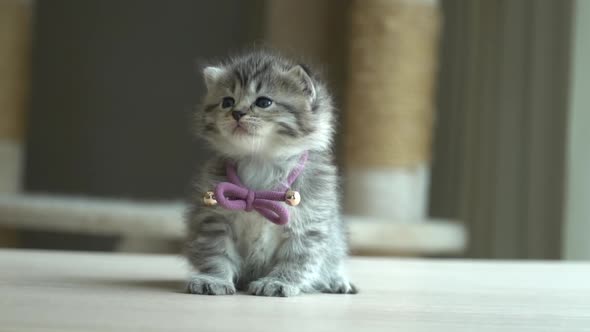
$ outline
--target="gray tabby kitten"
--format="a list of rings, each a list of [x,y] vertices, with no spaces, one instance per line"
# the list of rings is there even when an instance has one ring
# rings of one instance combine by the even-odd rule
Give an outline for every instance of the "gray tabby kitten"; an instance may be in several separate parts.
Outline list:
[[[202,173],[194,185],[194,193],[187,219],[188,235],[186,250],[187,259],[199,271],[191,277],[187,288],[190,293],[215,295],[234,294],[236,289],[263,296],[292,296],[302,293],[322,292],[333,293],[357,293],[344,274],[343,261],[347,255],[345,229],[340,216],[337,170],[332,161],[331,147],[334,130],[334,112],[331,98],[324,84],[318,80],[303,66],[268,51],[255,51],[229,60],[216,66],[205,67],[204,74],[207,91],[202,109],[197,112],[197,124],[200,135],[208,141],[216,153],[208,163],[203,166]],[[310,152],[305,168],[290,188],[301,193],[301,205],[289,207],[290,221],[285,226],[274,225],[255,211],[248,212],[227,210],[219,206],[204,206],[202,198],[204,193],[214,189],[217,183],[225,181],[225,161],[232,160],[236,165],[237,173],[243,183],[252,190],[270,190],[283,182],[306,150]]]

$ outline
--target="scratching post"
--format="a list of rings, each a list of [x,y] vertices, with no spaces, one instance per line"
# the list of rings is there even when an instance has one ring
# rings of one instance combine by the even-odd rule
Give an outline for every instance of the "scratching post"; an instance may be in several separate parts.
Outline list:
[[[24,120],[28,82],[31,2],[24,0],[2,0],[0,4],[0,193],[17,193],[21,188],[22,157],[24,141]],[[0,246],[16,246],[16,232],[0,228]]]
[[[371,216],[394,221],[425,221],[429,181],[429,167],[435,93],[434,88],[437,65],[437,54],[440,18],[437,2],[433,0],[354,0],[351,9],[351,35],[347,97],[344,117],[345,163],[345,211],[351,214]]]
[[[28,81],[31,2],[22,0],[5,0],[0,3],[0,144],[0,192],[15,192],[20,191],[21,156],[23,147],[24,135],[24,116],[26,108]]]

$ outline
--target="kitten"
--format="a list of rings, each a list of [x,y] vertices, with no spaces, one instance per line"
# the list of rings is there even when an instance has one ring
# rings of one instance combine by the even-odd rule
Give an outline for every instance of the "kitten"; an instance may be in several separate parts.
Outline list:
[[[215,66],[206,67],[203,72],[207,90],[203,107],[196,114],[198,132],[211,146],[216,153],[202,168],[202,172],[193,186],[194,192],[187,217],[188,235],[186,250],[187,258],[198,272],[191,277],[187,288],[190,293],[215,295],[234,294],[236,289],[263,296],[292,296],[302,293],[322,292],[333,293],[356,293],[356,288],[347,279],[343,271],[343,261],[347,255],[345,229],[340,214],[337,170],[333,163],[331,147],[334,130],[334,111],[331,98],[324,84],[304,66],[269,51],[255,51],[228,60]],[[283,182],[307,150],[308,158],[304,168],[290,188],[301,193],[301,204],[288,208],[290,219],[286,225],[275,225],[256,211],[232,211],[219,206],[203,206],[203,195],[208,191],[212,191],[219,182],[227,181],[225,163],[234,162],[240,181],[251,190],[270,190]]]

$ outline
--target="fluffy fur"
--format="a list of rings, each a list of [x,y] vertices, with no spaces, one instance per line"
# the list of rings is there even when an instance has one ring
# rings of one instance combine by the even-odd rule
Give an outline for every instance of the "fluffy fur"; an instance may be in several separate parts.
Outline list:
[[[188,291],[197,294],[223,295],[242,290],[254,295],[273,296],[290,296],[310,292],[355,293],[356,289],[347,279],[343,272],[343,260],[347,254],[345,229],[340,216],[337,171],[333,163],[331,148],[334,126],[334,111],[331,98],[324,84],[302,65],[267,51],[257,51],[233,58],[225,62],[203,69],[207,90],[203,105],[196,115],[196,125],[200,134],[212,147],[216,154],[205,166],[193,186],[194,193],[187,218],[188,232],[186,251],[187,258],[197,271],[188,283]],[[274,188],[285,179],[305,150],[309,150],[309,158],[304,170],[293,184],[292,189],[301,192],[302,200],[299,206],[290,208],[290,222],[284,226],[274,225],[255,212],[229,211],[218,206],[204,207],[202,201],[203,193],[214,188],[217,183],[225,180],[225,162],[230,159],[236,163],[238,175],[244,184],[254,190],[266,190]],[[257,99],[262,97],[272,99],[270,107],[257,107]],[[223,99],[230,97],[235,102],[230,107],[224,106]],[[243,116],[237,121],[231,112],[242,112]]]

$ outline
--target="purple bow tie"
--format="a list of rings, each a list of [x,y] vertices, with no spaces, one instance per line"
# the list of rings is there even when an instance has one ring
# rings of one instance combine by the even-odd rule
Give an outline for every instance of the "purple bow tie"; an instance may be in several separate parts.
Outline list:
[[[267,219],[272,222],[279,225],[284,225],[288,223],[289,219],[289,212],[285,204],[285,199],[286,193],[304,168],[308,155],[307,151],[302,154],[298,163],[290,173],[287,178],[286,184],[281,184],[281,188],[271,191],[255,191],[251,190],[241,183],[236,171],[235,165],[228,162],[226,165],[226,176],[230,182],[222,182],[217,185],[215,189],[215,197],[219,205],[230,210],[244,210],[248,212],[255,210]]]

